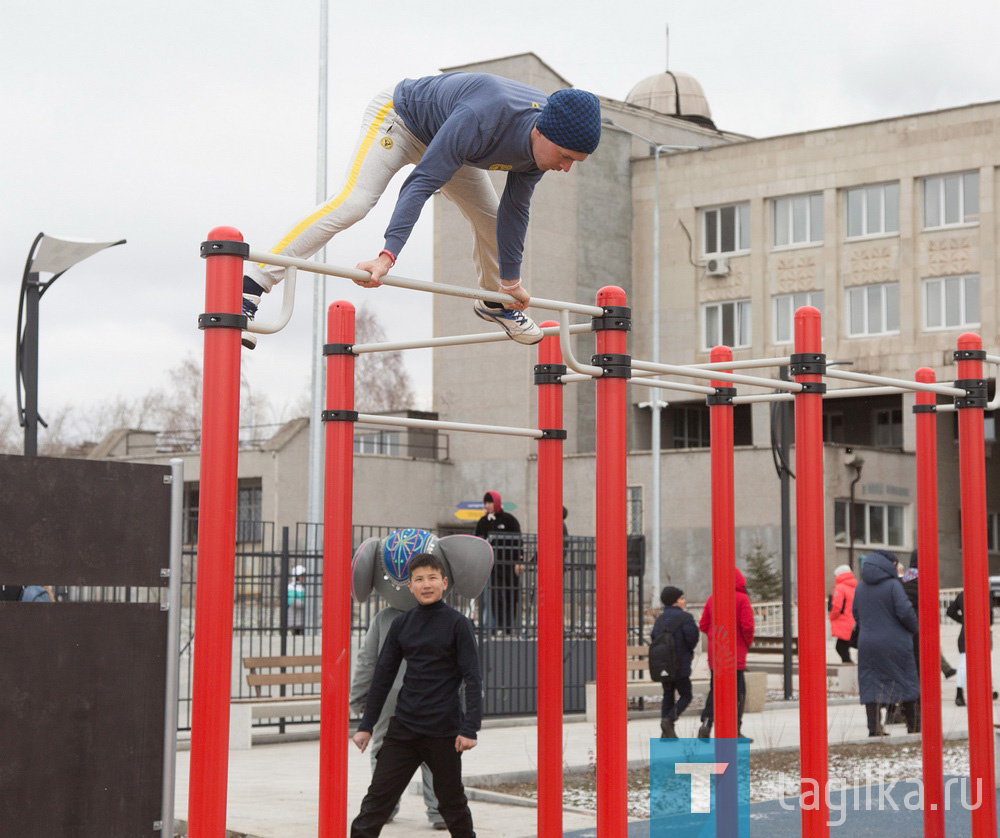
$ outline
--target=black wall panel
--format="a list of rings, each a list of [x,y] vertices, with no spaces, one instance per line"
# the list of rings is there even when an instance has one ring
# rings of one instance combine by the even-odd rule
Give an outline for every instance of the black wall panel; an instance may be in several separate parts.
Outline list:
[[[161,586],[160,569],[169,566],[169,511],[170,489],[163,478],[171,473],[169,467],[126,463],[0,455],[0,584],[18,584],[134,586]]]
[[[152,826],[161,816],[165,666],[167,615],[158,604],[100,603],[39,604],[0,601],[0,834],[14,838],[133,838],[158,835]]]

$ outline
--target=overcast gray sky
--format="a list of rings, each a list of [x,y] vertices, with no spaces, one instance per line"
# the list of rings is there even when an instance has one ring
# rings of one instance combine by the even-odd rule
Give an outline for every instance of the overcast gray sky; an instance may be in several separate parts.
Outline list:
[[[267,249],[315,204],[319,0],[180,0],[156,5],[138,0],[6,3],[0,77],[0,317],[0,398],[14,404],[14,335],[18,290],[28,250],[37,232],[98,240],[128,238],[128,244],[94,256],[69,271],[42,299],[40,412],[138,395],[159,384],[179,359],[202,351],[195,318],[204,308],[204,271],[197,247],[215,225],[234,225],[256,249]],[[356,2],[330,3],[329,122],[329,192],[337,190],[366,100],[403,77],[430,74],[441,68],[531,50],[576,86],[621,100],[638,80],[665,69],[665,24],[671,25],[670,68],[699,78],[720,128],[766,136],[1000,99],[1000,28],[995,0],[810,3],[802,0],[700,0],[552,3],[512,0],[499,4]],[[244,355],[252,388],[268,393],[277,408],[296,400],[309,387],[312,280],[301,278],[297,312],[289,328]],[[430,335],[430,296],[393,289],[366,291],[330,278],[326,297],[372,305],[392,339]],[[375,213],[329,246],[328,262],[351,265],[378,252],[395,190],[392,186]],[[431,279],[432,224],[429,212],[422,218],[396,269],[403,276]],[[430,356],[425,350],[407,357],[422,407],[430,407]],[[544,284],[525,276],[529,288],[544,297]],[[455,331],[479,331],[471,318]]]

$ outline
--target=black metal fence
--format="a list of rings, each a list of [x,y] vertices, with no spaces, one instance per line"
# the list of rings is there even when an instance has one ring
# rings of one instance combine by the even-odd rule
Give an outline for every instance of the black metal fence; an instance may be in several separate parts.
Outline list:
[[[251,697],[241,659],[248,656],[321,654],[322,611],[322,525],[298,524],[294,533],[263,521],[252,528],[261,541],[238,544],[235,560],[232,697]],[[495,567],[484,593],[473,600],[451,595],[448,602],[473,620],[479,640],[486,716],[521,715],[537,713],[537,535],[493,533]],[[586,683],[595,679],[596,623],[596,545],[593,537],[565,536],[564,545],[564,711],[584,712]],[[191,544],[183,556],[178,729],[190,729],[197,549]],[[630,537],[628,573],[628,642],[641,643],[643,606],[642,537]],[[161,591],[132,588],[76,588],[58,590],[58,599],[158,601]],[[385,605],[375,592],[366,602],[352,604],[352,645],[357,649],[374,615]],[[353,550],[370,537],[382,537],[401,527],[355,525],[353,535]],[[288,687],[288,694],[319,693],[319,684]]]

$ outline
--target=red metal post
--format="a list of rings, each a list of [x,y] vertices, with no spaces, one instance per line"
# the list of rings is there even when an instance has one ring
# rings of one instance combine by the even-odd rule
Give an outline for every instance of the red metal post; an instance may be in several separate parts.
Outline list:
[[[723,397],[734,390],[728,382],[712,380],[712,387],[722,388],[722,397],[710,406],[712,557],[713,710],[715,731],[718,738],[736,738],[738,729],[736,673],[737,661],[735,575],[733,404]],[[732,361],[732,350],[725,346],[716,346],[709,357],[713,363]]]
[[[597,682],[597,833],[602,838],[624,838],[627,834],[627,677],[625,651],[627,644],[627,531],[626,527],[627,377],[606,374],[596,381],[596,484]],[[622,359],[627,350],[627,331],[598,328],[596,335],[597,358],[611,362]],[[597,294],[597,306],[626,306],[625,292],[616,286],[605,286]]]
[[[708,398],[710,417],[712,553],[712,681],[714,726],[717,740],[733,740],[738,736],[737,659],[738,650],[735,585],[735,535],[733,407],[731,399],[736,390],[726,381],[712,380],[712,386],[718,388],[716,394]],[[717,781],[716,835],[720,838],[734,838],[738,833],[737,816],[738,794],[736,772],[729,772]],[[732,350],[726,346],[716,346],[711,352],[710,359],[713,363],[732,362]],[[731,741],[723,745],[717,742],[716,753],[719,762],[732,762],[735,752]]]
[[[958,399],[959,452],[961,483],[961,518],[964,594],[964,623],[968,680],[967,696],[969,729],[971,800],[982,802],[972,813],[972,833],[978,838],[993,838],[997,835],[994,760],[994,745],[988,575],[984,422],[985,382],[982,378],[982,342],[977,334],[965,333],[958,340],[956,387],[975,387],[981,382],[981,400],[966,406]]]
[[[802,834],[811,838],[829,836],[827,794],[828,762],[826,676],[826,625],[824,551],[824,510],[825,504],[821,392],[797,392],[795,396],[795,443],[799,677],[802,790]],[[823,362],[821,343],[821,314],[815,307],[805,306],[795,313],[795,360]],[[804,384],[822,383],[821,374],[794,374],[794,381]]]
[[[538,835],[562,836],[563,830],[563,752],[563,569],[564,565],[562,519],[563,493],[563,442],[560,438],[539,439],[538,448],[538,694]],[[536,378],[538,385],[539,429],[561,429],[563,421],[563,383],[545,379],[564,372],[558,334],[544,337],[539,345]],[[549,321],[542,326],[559,326],[555,321]]]
[[[938,525],[936,396],[929,392],[917,392],[915,410],[918,527],[917,532],[919,563],[918,569],[920,674],[921,680],[920,694],[923,768],[924,816],[924,838],[945,838],[941,686],[939,670],[940,650],[940,634]],[[915,380],[924,383],[935,383],[935,372],[927,367],[916,370]]]
[[[325,434],[324,536],[321,713],[319,797],[319,838],[341,838],[346,835],[347,811],[349,689],[350,685],[351,647],[350,641],[353,473],[354,391],[354,354],[348,353],[327,354],[327,406]],[[332,347],[351,346],[355,341],[355,307],[349,302],[339,301],[330,305],[328,312],[328,341]]]
[[[200,477],[198,551],[193,669],[191,754],[189,780],[189,835],[193,838],[225,838],[229,744],[230,680],[232,657],[234,575],[237,504],[237,480],[241,331],[238,327],[205,328],[203,377],[202,446]],[[243,259],[228,243],[243,242],[242,234],[230,226],[212,229],[202,251],[206,258],[206,314],[241,314]]]

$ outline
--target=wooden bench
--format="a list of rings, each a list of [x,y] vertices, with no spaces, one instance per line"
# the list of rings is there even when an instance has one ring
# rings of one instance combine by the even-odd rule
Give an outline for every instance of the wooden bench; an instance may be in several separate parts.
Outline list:
[[[826,674],[828,678],[837,678],[837,691],[848,694],[854,694],[858,692],[856,664],[827,663],[826,667]],[[782,636],[756,635],[749,651],[750,655],[782,655],[784,650],[784,640]],[[757,661],[753,664],[755,668],[767,673],[783,674],[783,662],[772,660]],[[798,639],[794,636],[791,641],[791,649],[793,657],[793,672],[798,670]]]
[[[626,668],[627,672],[626,693],[629,698],[662,696],[662,685],[649,677],[648,664],[648,647],[644,645],[626,647]],[[747,689],[745,712],[762,712],[766,697],[766,672],[745,672],[745,678]],[[597,690],[597,683],[592,681],[585,684],[585,699],[586,717],[588,721],[596,722]],[[692,694],[707,696],[710,686],[710,678],[692,678]]]
[[[274,688],[291,687],[309,684],[319,684],[321,680],[321,655],[281,655],[260,657],[243,657],[243,666],[247,670],[246,683],[254,689],[255,697],[231,700],[230,717],[230,749],[242,750],[251,748],[252,725],[254,720],[265,719],[316,716],[320,715],[320,698],[319,694],[303,695],[274,695],[270,693]]]
[[[783,654],[784,648],[784,640],[783,636],[755,635],[750,651],[757,653],[768,654]],[[791,651],[793,656],[798,654],[797,636],[791,639]]]

